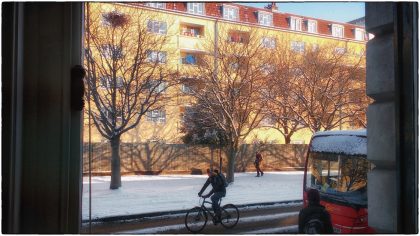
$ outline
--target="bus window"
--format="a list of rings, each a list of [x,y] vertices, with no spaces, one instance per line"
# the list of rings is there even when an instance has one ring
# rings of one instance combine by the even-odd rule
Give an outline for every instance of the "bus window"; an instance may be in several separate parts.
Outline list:
[[[363,206],[367,205],[367,173],[370,168],[369,162],[366,160],[366,156],[356,156],[318,152],[310,152],[308,159],[308,170],[307,175],[306,188],[315,188],[319,190],[321,194],[321,198],[355,204]]]

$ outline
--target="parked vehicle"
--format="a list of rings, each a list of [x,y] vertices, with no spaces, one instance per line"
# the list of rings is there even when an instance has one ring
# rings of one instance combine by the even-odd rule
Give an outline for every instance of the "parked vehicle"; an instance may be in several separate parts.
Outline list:
[[[371,169],[371,164],[367,159],[367,141],[366,130],[358,131],[330,131],[318,132],[313,135],[308,149],[304,175],[303,191],[304,207],[308,205],[307,192],[310,188],[318,189],[320,193],[321,203],[331,215],[331,219],[335,233],[374,233],[373,229],[368,226],[367,172]]]

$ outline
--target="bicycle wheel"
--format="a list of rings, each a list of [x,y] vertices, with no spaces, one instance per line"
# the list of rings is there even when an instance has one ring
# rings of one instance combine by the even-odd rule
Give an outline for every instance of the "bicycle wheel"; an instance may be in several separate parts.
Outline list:
[[[227,204],[222,207],[221,224],[226,228],[231,228],[235,226],[238,223],[239,219],[239,211],[237,207],[235,205],[231,204]]]
[[[207,216],[206,212],[201,209],[203,208],[198,207],[194,207],[187,212],[185,219],[185,225],[187,229],[191,232],[196,233],[200,232],[206,225],[208,219]]]

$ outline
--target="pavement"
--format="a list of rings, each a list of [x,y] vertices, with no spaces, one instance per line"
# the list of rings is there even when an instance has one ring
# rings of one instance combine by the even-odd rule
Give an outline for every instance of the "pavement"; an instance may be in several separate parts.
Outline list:
[[[302,200],[291,200],[293,201],[271,202],[237,205],[240,213],[240,219],[237,225],[231,229],[225,229],[220,224],[215,226],[209,221],[204,230],[199,234],[258,234],[297,233],[297,219],[299,211],[302,207]],[[190,233],[186,228],[184,224],[184,220],[187,210],[180,210],[178,211],[171,211],[159,212],[131,215],[106,217],[93,220],[90,225],[86,219],[82,223],[82,233],[107,234],[107,233],[128,234],[186,234]]]

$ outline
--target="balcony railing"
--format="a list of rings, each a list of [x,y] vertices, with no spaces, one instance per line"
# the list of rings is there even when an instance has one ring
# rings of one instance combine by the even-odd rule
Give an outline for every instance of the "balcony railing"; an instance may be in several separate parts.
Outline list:
[[[182,57],[181,60],[181,64],[186,65],[192,65],[196,66],[204,64],[203,63],[203,59],[202,59],[198,57]]]

